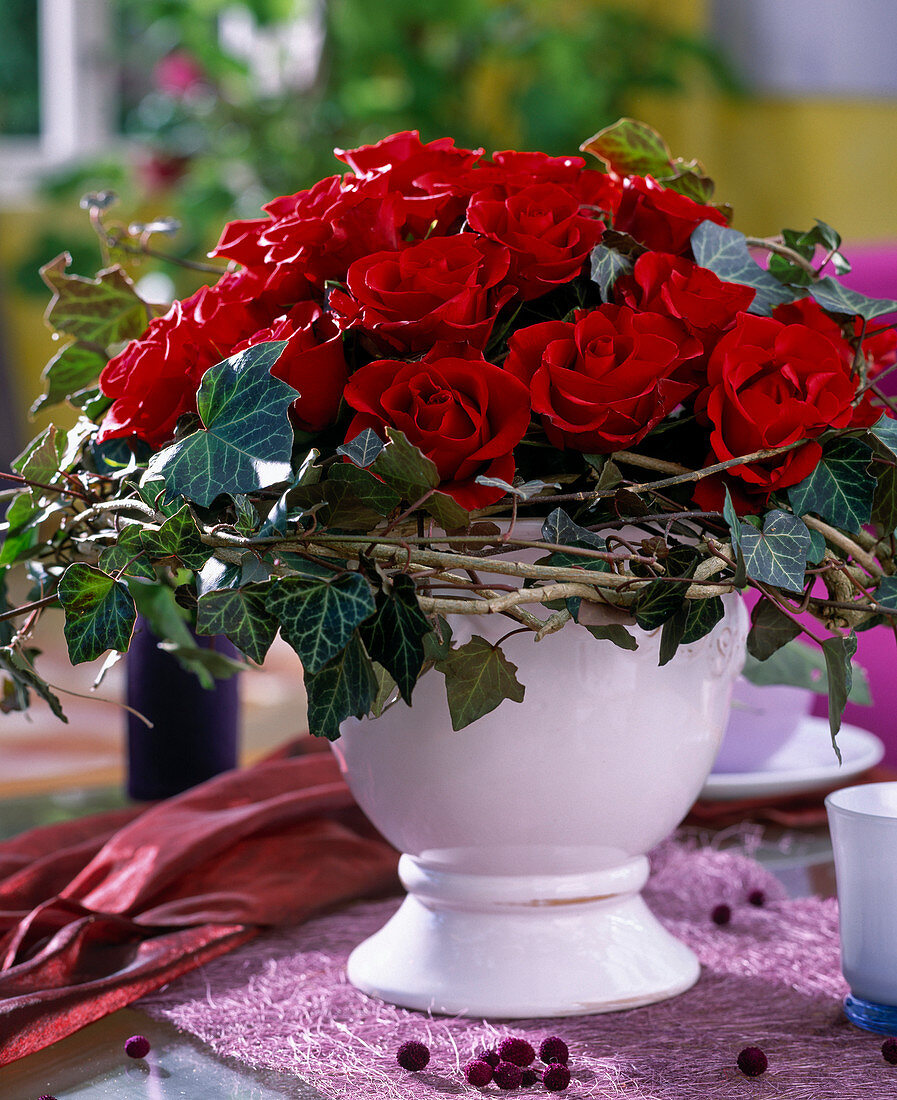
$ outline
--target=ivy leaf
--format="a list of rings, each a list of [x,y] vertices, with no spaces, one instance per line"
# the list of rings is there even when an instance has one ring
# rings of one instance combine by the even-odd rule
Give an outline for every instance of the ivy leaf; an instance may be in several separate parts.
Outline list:
[[[877,479],[868,473],[868,466],[873,454],[870,447],[858,440],[846,436],[826,446],[816,467],[804,480],[788,489],[789,502],[797,515],[812,512],[835,527],[857,533],[870,520]]]
[[[262,664],[278,630],[278,622],[267,606],[264,586],[247,586],[241,588],[223,589],[200,596],[197,605],[196,633],[204,635],[223,635],[230,639],[240,650],[258,664]]]
[[[384,449],[385,444],[371,428],[364,430],[352,440],[336,448],[336,453],[347,457],[358,467],[366,468],[371,465]]]
[[[308,702],[309,733],[332,741],[339,738],[341,722],[351,716],[362,718],[368,713],[377,694],[378,685],[371,662],[357,635],[353,635],[347,645],[328,663],[314,674],[304,667],[304,680]]]
[[[725,608],[719,596],[710,598],[687,601],[687,615],[680,644],[690,644],[697,641],[712,631],[717,624],[724,616]]]
[[[218,495],[254,491],[289,478],[293,435],[287,412],[297,392],[269,373],[287,344],[282,340],[254,345],[206,370],[197,392],[197,409],[205,427],[153,455],[148,466],[148,478],[161,477],[166,484],[166,502],[180,495],[207,508]]]
[[[668,146],[660,134],[647,124],[628,118],[623,118],[601,130],[581,145],[580,150],[592,154],[604,162],[611,171],[621,176],[632,175],[651,175],[656,177],[667,175],[673,167],[672,155]]]
[[[897,301],[888,299],[876,299],[868,297],[844,286],[832,277],[824,277],[808,287],[809,293],[824,309],[851,316],[856,315],[868,321],[882,315],[897,311]]]
[[[381,716],[391,703],[397,701],[400,696],[399,690],[395,682],[387,670],[377,662],[373,662],[372,667],[377,686],[376,692],[370,707],[370,713],[376,718]]]
[[[199,531],[187,505],[185,503],[175,514],[167,519],[158,530],[143,529],[140,538],[141,545],[153,559],[175,558],[183,567],[193,570],[199,570],[212,554],[213,549],[202,542]]]
[[[349,530],[370,531],[381,519],[384,513],[362,501],[355,492],[356,484],[349,478],[329,478],[321,484],[327,506],[325,525],[330,528]],[[380,503],[388,504],[391,499],[396,505],[399,499],[397,495],[362,469],[347,464],[344,469],[371,479],[384,492],[379,498],[375,496],[377,490],[359,483],[357,487],[369,499],[379,499]]]
[[[897,526],[897,468],[890,466],[884,468],[878,479],[873,499],[871,520],[884,532],[893,532]]]
[[[89,387],[95,383],[107,359],[97,351],[76,342],[68,345],[59,352],[48,362],[41,375],[45,385],[45,393],[35,401],[30,410],[32,416],[45,408],[62,403],[70,396]]]
[[[4,699],[0,704],[0,711],[5,713],[11,710],[26,710],[29,703],[29,692],[33,691],[47,702],[53,714],[66,724],[69,720],[64,713],[60,702],[47,683],[38,675],[29,661],[16,649],[9,645],[5,645],[0,648],[0,667],[10,678],[15,698],[15,702]]]
[[[510,662],[499,648],[495,648],[483,637],[474,635],[468,643],[451,651],[436,667],[445,675],[447,699],[454,731],[460,730],[496,708],[507,698],[521,703],[526,688],[516,679],[517,666]]]
[[[294,507],[291,495],[297,489],[303,486],[317,484],[321,476],[321,469],[315,464],[320,455],[319,449],[313,448],[307,453],[300,466],[281,496],[269,512],[259,531],[260,537],[267,537],[276,534],[285,535],[290,524],[305,514],[303,507]]]
[[[4,525],[5,529],[0,550],[0,566],[10,565],[24,558],[29,557],[38,540],[38,528],[46,512],[34,502],[30,491],[25,490],[15,497],[7,510]]]
[[[116,574],[123,571],[124,575],[143,578],[151,581],[155,580],[155,571],[146,559],[145,549],[141,539],[142,527],[138,524],[129,524],[121,529],[116,543],[104,549],[100,555],[98,564],[103,573]]]
[[[884,446],[893,458],[897,458],[897,419],[887,414],[883,414],[880,418],[869,430],[874,439]]]
[[[283,637],[295,651],[309,674],[316,674],[345,647],[359,625],[376,612],[376,605],[366,580],[359,573],[344,573],[333,579],[294,577],[283,578],[272,584],[267,595],[267,608],[280,622]]]
[[[606,550],[606,542],[602,537],[574,522],[562,508],[556,508],[549,515],[543,523],[541,530],[541,538],[546,542],[562,545],[593,549],[602,551]]]
[[[603,626],[584,626],[589,633],[598,640],[606,640],[623,649],[630,651],[638,650],[638,643],[625,627],[620,624],[608,624]]]
[[[804,688],[818,694],[828,694],[828,678],[824,654],[819,648],[794,640],[777,650],[772,656],[761,662],[748,654],[741,675],[754,685],[788,685]],[[852,683],[848,700],[859,705],[871,705],[868,681],[863,669],[855,666],[852,672]]]
[[[377,601],[377,611],[375,617],[362,625],[359,632],[367,650],[373,660],[381,664],[394,680],[406,702],[410,704],[412,692],[425,660],[423,638],[432,632],[432,626],[420,608],[413,579],[401,574],[394,578],[391,592],[379,594]]]
[[[723,514],[730,532],[730,538],[736,563],[732,582],[735,587],[740,588],[745,585],[747,574],[741,544],[741,524],[733,505],[728,487],[724,487],[725,497],[723,509]]]
[[[64,632],[72,665],[94,660],[107,650],[127,651],[136,621],[136,607],[126,585],[97,569],[82,563],[75,563],[68,566],[60,579],[57,592],[59,600],[65,612]]]
[[[758,530],[749,523],[741,522],[741,546],[748,576],[755,580],[789,591],[800,593],[803,589],[807,558],[811,545],[809,532],[805,524],[797,517],[778,509],[773,509],[764,518],[762,530]]]
[[[84,343],[101,349],[136,338],[142,334],[150,319],[146,304],[138,296],[133,284],[121,268],[117,266],[99,272],[95,279],[66,274],[72,256],[65,252],[40,269],[41,278],[54,293],[45,313],[45,321],[55,331],[73,336]]]
[[[436,617],[436,628],[422,638],[422,642],[426,660],[435,663],[446,658],[451,650],[452,632],[448,620],[441,616]]]
[[[353,465],[344,463],[331,467],[328,476],[328,481],[345,484],[360,503],[376,512],[381,517],[389,515],[400,503],[400,497],[395,491],[368,471]]]
[[[440,478],[435,464],[410,442],[402,432],[390,427],[386,429],[389,442],[372,462],[371,469],[399,494],[401,498],[411,504],[439,485]],[[434,516],[445,530],[459,529],[468,526],[470,521],[469,513],[446,494],[435,491],[421,507]]]
[[[688,585],[658,578],[647,585],[638,593],[633,609],[637,624],[647,632],[664,625],[684,609],[685,597]],[[665,564],[670,576],[692,577],[700,559],[697,552],[688,547],[680,547],[670,553]],[[670,628],[671,633],[685,627],[685,617],[681,614],[674,627]],[[671,636],[667,641],[667,649],[672,643]]]
[[[480,485],[490,486],[503,489],[505,493],[524,501],[529,500],[537,496],[546,488],[552,487],[556,489],[560,488],[560,483],[554,482],[546,482],[536,479],[515,486],[502,479],[480,475],[475,478],[475,482]]]
[[[611,291],[616,281],[621,275],[629,273],[632,269],[633,265],[631,260],[619,252],[599,243],[592,251],[590,259],[590,278],[598,287],[601,300],[606,303],[611,300]]]
[[[772,275],[757,264],[749,252],[745,236],[736,230],[705,220],[698,225],[691,235],[692,250],[698,264],[713,271],[720,279],[752,287],[756,292],[748,312],[769,316],[776,305],[794,300],[796,292],[785,287]]]
[[[833,747],[841,764],[841,753],[836,741],[836,737],[841,725],[842,716],[852,685],[852,666],[851,659],[856,652],[857,644],[856,635],[852,632],[847,636],[839,636],[826,639],[822,644],[828,678],[828,715]]]
[[[801,632],[800,626],[769,600],[763,599],[754,606],[751,613],[751,627],[747,640],[747,650],[750,655],[760,661],[764,661],[790,642]]]
[[[66,433],[51,424],[28,444],[24,451],[13,460],[12,469],[28,480],[50,485],[59,477],[66,441]],[[30,490],[35,504],[41,495],[42,490],[35,488]]]

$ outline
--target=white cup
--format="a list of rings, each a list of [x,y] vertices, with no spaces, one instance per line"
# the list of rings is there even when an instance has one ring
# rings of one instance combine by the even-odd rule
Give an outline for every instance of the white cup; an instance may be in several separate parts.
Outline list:
[[[897,782],[884,782],[847,787],[829,794],[825,801],[832,839],[839,905],[842,971],[851,991],[845,1001],[845,1013],[852,1022],[865,1029],[891,1035],[897,1034]]]

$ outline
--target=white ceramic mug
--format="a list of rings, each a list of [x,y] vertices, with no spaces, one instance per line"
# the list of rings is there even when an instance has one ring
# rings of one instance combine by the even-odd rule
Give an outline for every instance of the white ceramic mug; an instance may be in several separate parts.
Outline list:
[[[852,1022],[865,1029],[891,1035],[897,1034],[897,781],[847,787],[829,794],[825,801],[831,831],[839,901],[842,971],[851,991],[845,1001],[845,1013]]]

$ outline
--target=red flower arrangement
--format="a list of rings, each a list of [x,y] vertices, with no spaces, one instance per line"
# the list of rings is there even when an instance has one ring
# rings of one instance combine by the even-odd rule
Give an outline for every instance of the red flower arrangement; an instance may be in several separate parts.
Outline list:
[[[449,138],[424,143],[414,131],[337,155],[349,171],[265,204],[263,217],[227,224],[211,256],[227,264],[217,280],[152,318],[119,268],[90,281],[66,275],[60,260],[44,269],[55,296],[47,320],[72,341],[48,369],[48,401],[66,399],[86,412],[75,438],[44,434],[16,463],[26,487],[12,510],[3,561],[40,559],[46,580],[66,610],[73,659],[92,659],[99,645],[127,648],[132,558],[174,590],[200,633],[213,625],[258,661],[279,627],[303,658],[315,725],[313,679],[339,659],[358,674],[340,705],[342,716],[367,710],[370,658],[384,664],[407,699],[428,661],[420,637],[441,634],[434,608],[390,555],[392,574],[378,581],[363,559],[330,557],[321,568],[337,570],[329,594],[363,583],[370,598],[316,667],[297,628],[290,634],[287,590],[263,587],[298,569],[296,585],[312,584],[298,566],[342,532],[363,532],[373,548],[405,546],[409,566],[433,519],[452,534],[500,511],[513,523],[523,510],[547,517],[546,545],[566,544],[564,565],[602,532],[641,522],[645,539],[606,559],[605,570],[634,570],[626,587],[602,587],[601,572],[585,572],[596,596],[632,610],[640,624],[683,634],[685,593],[648,613],[650,584],[703,565],[723,584],[756,586],[771,609],[752,635],[754,651],[771,650],[770,619],[784,641],[800,629],[795,612],[809,607],[836,631],[828,652],[848,682],[852,628],[888,618],[897,610],[897,565],[887,539],[897,522],[889,478],[897,456],[897,422],[877,382],[897,362],[896,303],[855,295],[827,272],[846,269],[838,235],[826,225],[756,241],[732,229],[699,165],[676,160],[653,130],[626,119],[583,144],[596,158],[458,149]],[[399,601],[413,621],[410,668],[372,650],[383,602]],[[257,558],[252,576],[203,572],[218,549],[238,545]],[[86,512],[109,523],[90,532],[91,554],[73,563],[68,550]],[[38,486],[77,495],[47,531]],[[102,220],[107,196],[87,196],[92,219],[107,244],[121,243]],[[247,598],[217,617],[209,610],[233,589]],[[103,631],[83,586],[103,588]],[[426,558],[450,569],[454,550],[446,544]],[[147,523],[167,532],[162,542],[139,533]],[[334,708],[318,731],[334,736]],[[302,553],[272,559],[270,546]],[[86,294],[96,315],[84,324]]]

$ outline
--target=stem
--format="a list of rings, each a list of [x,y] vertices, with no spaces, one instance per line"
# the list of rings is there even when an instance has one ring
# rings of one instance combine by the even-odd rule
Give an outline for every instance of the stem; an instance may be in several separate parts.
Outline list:
[[[883,576],[883,572],[877,560],[851,539],[838,530],[812,515],[808,514],[800,517],[805,525],[820,532],[828,541],[844,550],[854,558],[872,577],[879,579]]]
[[[184,259],[156,250],[144,244],[138,246],[128,243],[126,239],[113,234],[107,233],[105,229],[100,229],[106,246],[114,248],[131,255],[146,256],[158,259],[191,270],[214,274],[220,277],[225,274],[227,269],[215,265]]]
[[[746,244],[751,247],[762,248],[768,251],[785,257],[809,274],[814,277],[814,281],[818,279],[818,275],[811,262],[798,253],[774,238],[766,238],[746,237]]]
[[[58,598],[55,594],[10,610],[0,614],[0,621],[4,621],[36,610],[58,602]]]
[[[614,452],[614,459],[618,462],[642,468],[655,470],[671,474],[681,474],[690,472],[688,467],[681,464],[627,451]]]
[[[38,482],[10,472],[0,471],[0,478],[13,481],[29,487],[39,488],[43,490],[63,495],[68,495],[84,501],[89,502],[91,498],[80,491],[59,486],[48,485],[41,482]]]

